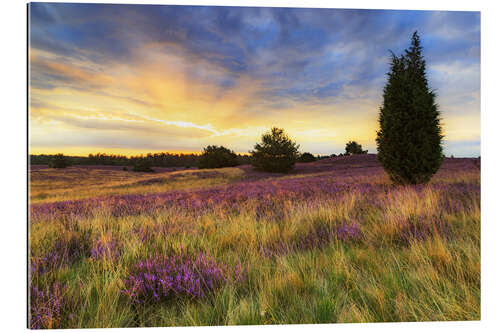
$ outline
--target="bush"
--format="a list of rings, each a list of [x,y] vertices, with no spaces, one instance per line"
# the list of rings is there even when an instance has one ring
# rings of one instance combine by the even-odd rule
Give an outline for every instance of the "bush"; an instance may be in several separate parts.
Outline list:
[[[355,141],[348,141],[350,142],[346,143],[345,151],[345,155],[362,154],[367,154],[368,151],[362,149],[362,146]]]
[[[136,161],[133,167],[132,171],[139,172],[154,172],[154,170],[152,168],[152,162],[148,159],[140,159]]]
[[[305,152],[299,157],[298,162],[300,162],[307,163],[316,161],[316,157],[310,153],[309,152]]]
[[[247,267],[243,268],[239,261],[234,268],[215,261],[215,259],[200,252],[197,256],[184,253],[168,256],[156,256],[141,260],[134,264],[129,271],[129,276],[123,280],[123,286],[122,293],[126,296],[135,304],[145,304],[160,303],[174,299],[203,299],[217,291],[227,283],[237,284],[247,279]]]
[[[204,150],[199,160],[199,169],[230,167],[238,165],[237,160],[237,155],[232,151],[222,146],[210,145],[203,149]]]
[[[271,172],[287,172],[293,169],[296,161],[299,156],[298,150],[299,146],[294,142],[285,134],[283,129],[274,127],[268,132],[262,135],[262,142],[255,145],[254,150],[250,152],[252,157],[251,162],[255,169]]]
[[[377,157],[394,183],[399,184],[416,184],[428,182],[440,167],[443,159],[442,144],[443,137],[441,128],[438,108],[435,102],[435,94],[429,88],[426,76],[425,61],[422,56],[422,48],[416,31],[412,37],[411,47],[405,51],[405,55],[398,57],[392,54],[391,70],[388,74],[388,81],[384,89],[383,102],[379,115],[379,123],[380,127],[376,138],[378,153]]]
[[[70,166],[70,162],[68,158],[62,154],[56,154],[49,163],[49,167],[52,168],[65,168],[68,166]]]
[[[122,169],[124,171],[128,171],[128,169],[125,165]]]

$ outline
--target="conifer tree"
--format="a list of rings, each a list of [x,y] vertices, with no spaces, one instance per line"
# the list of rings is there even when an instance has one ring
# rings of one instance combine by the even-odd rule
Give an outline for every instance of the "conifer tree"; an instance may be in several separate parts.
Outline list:
[[[428,182],[440,167],[443,159],[442,144],[442,129],[440,123],[440,114],[435,99],[435,93],[429,89],[426,73],[426,64],[422,54],[422,48],[418,34],[414,32],[409,49],[405,50],[405,54],[398,57],[392,53],[392,61],[387,83],[384,89],[382,106],[379,115],[379,127],[376,140],[378,153],[377,157],[394,183],[399,184],[418,184]]]

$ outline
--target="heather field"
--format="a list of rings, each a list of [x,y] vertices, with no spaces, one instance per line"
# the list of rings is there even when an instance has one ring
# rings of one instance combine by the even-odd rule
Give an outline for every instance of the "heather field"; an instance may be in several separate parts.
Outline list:
[[[159,169],[154,173],[136,173],[112,167],[74,166],[59,170],[34,165],[30,170],[30,275],[30,327],[35,328],[66,328],[314,323],[472,320],[480,320],[480,163],[478,159],[457,158],[444,160],[441,168],[427,185],[393,186],[373,154],[332,158],[299,165],[290,174],[271,174],[255,171],[249,166],[207,170]]]

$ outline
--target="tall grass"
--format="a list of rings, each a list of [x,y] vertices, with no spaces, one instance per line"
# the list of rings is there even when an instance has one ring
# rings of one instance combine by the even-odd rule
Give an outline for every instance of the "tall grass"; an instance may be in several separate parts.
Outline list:
[[[312,174],[299,186],[284,185],[297,177],[264,183],[278,188],[271,197],[257,194],[240,201],[224,195],[224,202],[217,201],[213,192],[202,199],[217,202],[198,209],[175,204],[165,204],[134,214],[112,214],[106,204],[92,208],[92,214],[32,214],[30,230],[31,325],[43,328],[209,325],[460,320],[480,320],[480,171],[471,166],[440,173],[426,186],[392,187],[382,172],[366,172],[356,177],[354,170],[345,189],[331,194],[306,187],[323,175]],[[167,297],[148,297],[145,302],[134,302],[127,295],[129,277],[137,272],[137,264],[152,257],[169,257],[202,252],[217,264],[232,271],[238,267],[245,270],[244,279],[225,278],[218,281],[217,288],[208,288],[204,297],[186,297],[185,293],[169,293]],[[192,182],[190,195],[200,199],[199,184]],[[329,185],[345,186],[345,180],[336,180]],[[363,191],[371,176],[374,186]],[[307,195],[299,196],[296,191],[309,191]],[[188,266],[195,272],[198,266]]]

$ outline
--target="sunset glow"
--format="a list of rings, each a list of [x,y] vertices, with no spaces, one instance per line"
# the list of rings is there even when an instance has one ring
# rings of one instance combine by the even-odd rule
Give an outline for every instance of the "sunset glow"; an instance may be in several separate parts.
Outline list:
[[[237,152],[247,153],[264,132],[273,126],[283,127],[300,146],[300,150],[322,155],[342,152],[347,140],[356,140],[372,153],[376,152],[375,142],[378,112],[388,69],[390,50],[397,54],[403,52],[413,31],[418,30],[422,40],[430,85],[437,93],[445,136],[445,155],[480,156],[480,16],[478,12],[459,12],[214,7],[31,3],[30,8],[30,82],[29,89],[30,153],[82,155],[99,152],[133,155],[151,152],[199,152],[209,144],[223,145]]]

